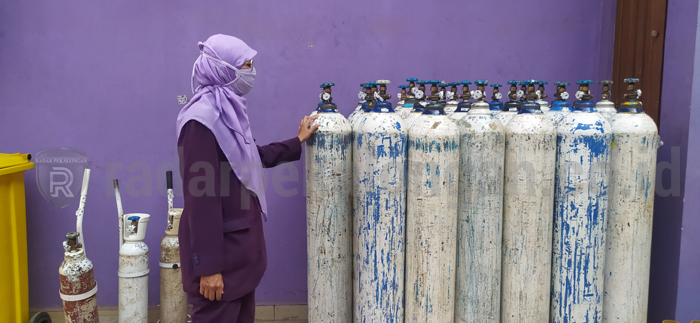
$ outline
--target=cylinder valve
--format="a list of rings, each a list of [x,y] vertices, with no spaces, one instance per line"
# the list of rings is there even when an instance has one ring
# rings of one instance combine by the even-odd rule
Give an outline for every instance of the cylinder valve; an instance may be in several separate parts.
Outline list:
[[[568,82],[556,82],[557,90],[556,94],[555,92],[555,97],[556,97],[558,101],[565,101],[568,99],[569,95],[566,91],[566,86],[570,85],[570,83]]]
[[[545,81],[538,81],[538,90],[537,90],[539,93],[539,99],[543,99],[542,100],[548,97],[544,92],[545,92],[545,85],[546,85],[549,83]]]
[[[508,96],[511,102],[515,102],[522,94],[518,95],[517,85],[521,84],[519,83],[521,82],[514,80],[512,80],[507,82],[510,86],[509,93],[508,91]]]
[[[610,85],[613,84],[613,81],[609,80],[604,80],[599,82],[602,86],[602,89],[601,100],[609,100],[611,96],[611,94]]]
[[[576,98],[579,100],[583,101],[587,101],[593,98],[589,91],[590,91],[590,87],[589,86],[594,82],[591,80],[581,80],[576,82],[579,86],[579,90],[576,94]]]
[[[493,88],[493,93],[491,98],[492,100],[493,101],[499,101],[502,99],[502,95],[499,88],[502,87],[502,84],[493,84],[489,85]]]

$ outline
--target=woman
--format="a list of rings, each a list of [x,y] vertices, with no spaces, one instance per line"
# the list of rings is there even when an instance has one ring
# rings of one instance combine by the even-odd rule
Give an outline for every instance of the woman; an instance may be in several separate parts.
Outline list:
[[[178,149],[184,194],[184,210],[179,230],[180,251],[183,286],[193,307],[192,318],[195,323],[222,322],[253,323],[255,310],[254,292],[264,273],[267,263],[261,215],[267,219],[265,191],[262,182],[262,168],[300,159],[301,145],[319,126],[310,127],[314,117],[304,117],[299,128],[298,137],[265,146],[256,146],[250,130],[245,95],[253,88],[256,72],[252,64],[256,52],[239,39],[225,35],[213,35],[205,42],[199,43],[200,55],[193,66],[192,79],[199,84],[190,103],[181,110],[177,121]]]

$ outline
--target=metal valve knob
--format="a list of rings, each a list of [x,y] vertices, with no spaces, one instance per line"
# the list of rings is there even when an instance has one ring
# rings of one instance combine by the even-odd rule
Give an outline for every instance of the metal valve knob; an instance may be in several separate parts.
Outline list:
[[[613,84],[613,81],[609,80],[604,80],[599,82],[602,86],[601,100],[609,100],[611,96],[611,94],[610,85]]]

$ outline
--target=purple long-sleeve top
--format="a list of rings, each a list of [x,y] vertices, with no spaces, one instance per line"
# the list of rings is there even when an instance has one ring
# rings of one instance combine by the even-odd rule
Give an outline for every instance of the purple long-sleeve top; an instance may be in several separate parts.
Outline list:
[[[257,287],[267,267],[266,250],[261,217],[261,208],[257,197],[243,186],[231,168],[213,133],[199,122],[193,120],[186,123],[181,132],[178,142],[181,176],[183,181],[184,207],[179,229],[180,257],[184,292],[195,296],[199,295],[200,277],[219,273],[223,275],[224,291],[221,301],[231,301],[243,296]],[[297,137],[285,141],[257,147],[264,167],[273,167],[284,162],[299,160],[301,153],[301,143]]]

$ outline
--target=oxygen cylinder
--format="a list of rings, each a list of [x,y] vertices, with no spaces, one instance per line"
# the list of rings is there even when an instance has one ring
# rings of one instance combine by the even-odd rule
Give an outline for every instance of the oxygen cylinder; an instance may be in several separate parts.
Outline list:
[[[502,99],[502,95],[500,91],[501,84],[491,84],[490,86],[493,88],[492,101],[488,103],[489,105],[489,109],[494,117],[496,115],[499,113],[503,110],[504,105],[504,103],[499,101]]]
[[[180,261],[178,232],[179,228],[179,224],[183,210],[182,208],[174,208],[173,203],[174,197],[172,179],[172,171],[166,171],[166,178],[168,205],[167,224],[165,232],[166,236],[161,240],[159,264],[160,270],[160,323],[180,323],[188,321],[187,306],[187,296],[183,289]]]
[[[555,125],[567,115],[571,110],[571,104],[567,101],[569,95],[566,91],[566,86],[571,84],[568,82],[556,82],[557,90],[555,94],[556,100],[552,104],[551,109],[545,113]]]
[[[90,169],[85,169],[83,179],[79,207],[76,212],[77,222],[77,232],[70,232],[65,236],[68,240],[63,242],[64,254],[64,260],[59,269],[60,288],[59,292],[63,305],[65,322],[70,323],[98,323],[99,319],[97,306],[96,295],[98,289],[94,276],[93,264],[86,256],[84,237],[82,234],[82,223],[87,192],[89,181]]]
[[[313,323],[348,323],[352,321],[352,148],[352,129],[347,119],[340,114],[330,95],[319,106],[319,114],[314,123],[319,125],[318,131],[310,137],[306,144],[305,154],[306,174],[307,244],[308,284],[308,322]],[[325,83],[330,91],[331,83]]]
[[[451,82],[446,85],[451,87],[450,91],[446,91],[445,94],[446,101],[444,111],[448,116],[454,112],[457,109],[460,102],[456,100],[461,97],[457,93],[457,86],[461,84],[458,82]]]
[[[527,100],[506,126],[505,157],[503,240],[501,316],[501,322],[549,322],[550,300],[552,232],[554,197],[554,179],[556,155],[556,127],[542,112],[539,104],[535,102],[536,98],[534,87],[535,81],[526,81],[527,91]]]
[[[484,322],[499,322],[500,318],[502,218],[505,138],[505,128],[492,114],[488,104],[482,101],[472,103],[472,108],[458,124],[460,135],[460,151],[459,210],[455,321],[459,323]]]
[[[512,117],[516,115],[521,106],[522,103],[517,100],[523,96],[523,90],[517,90],[517,86],[521,82],[513,80],[508,82],[509,86],[510,84],[510,89],[508,93],[509,101],[505,103],[502,111],[495,116],[501,123],[504,127],[508,124]]]
[[[118,273],[119,279],[119,323],[148,323],[148,275],[150,271],[148,261],[149,251],[147,246],[143,241],[145,237],[148,222],[150,218],[150,214],[138,213],[123,214],[118,182],[115,178],[114,183],[118,214],[119,226],[119,237],[120,243]]]
[[[410,83],[408,85],[406,88],[406,97],[403,96],[403,88],[406,85],[401,85],[402,91],[402,95],[401,97],[404,102],[399,108],[398,104],[395,111],[402,119],[406,119],[413,109],[414,105],[417,101],[414,96],[414,92],[415,84],[418,80],[417,78],[407,78],[406,81]]]
[[[359,93],[358,97],[360,100],[357,105],[357,106],[353,112],[347,117],[347,121],[353,118],[361,109],[362,105],[366,100],[367,95],[365,89],[365,85],[366,87],[367,83],[361,83],[360,85],[362,89]]]
[[[406,225],[406,296],[406,322],[420,322],[449,323],[453,322],[454,313],[458,199],[454,192],[458,191],[459,177],[459,131],[456,125],[448,120],[442,103],[434,103],[426,106],[423,116],[419,118],[409,130],[408,161],[409,165],[407,191],[408,191]]]
[[[433,88],[437,91],[437,87],[434,85],[431,86],[431,94],[426,96],[425,91],[426,91],[425,84],[432,84],[432,81],[426,80],[417,81],[419,87],[412,90],[414,97],[416,100],[413,105],[413,109],[409,115],[404,119],[406,122],[406,129],[410,129],[411,125],[420,117],[425,110],[424,108],[427,104],[429,99],[434,96],[437,97],[436,95],[433,95]],[[422,99],[425,101],[420,101]]]
[[[354,203],[353,247],[354,255],[353,277],[354,287],[354,322],[404,322],[404,272],[405,260],[404,255],[406,191],[407,132],[406,122],[395,114],[389,102],[380,101],[366,118],[359,129],[354,131],[353,149],[353,185],[355,194]]]
[[[349,116],[348,120],[353,130],[355,126],[360,121],[364,119],[365,115],[371,112],[372,107],[374,100],[373,94],[376,90],[376,86],[375,82],[370,82],[364,85],[366,100],[362,104],[360,110],[355,112],[355,114]]]
[[[608,185],[612,134],[611,127],[607,119],[595,110],[588,87],[592,80],[578,81],[579,89],[585,93],[580,100],[574,103],[572,112],[566,115],[557,126],[557,147],[552,267],[552,288],[550,322],[554,323],[575,322],[598,322],[602,321],[606,225],[608,201]]]
[[[118,271],[119,281],[119,319],[120,323],[148,323],[148,275],[150,271],[148,261],[149,253],[147,245],[143,242],[150,215],[143,213],[131,213],[123,215],[124,243],[120,246]]]
[[[594,108],[605,117],[609,119],[617,113],[617,111],[615,108],[614,103],[610,101],[611,93],[610,86],[614,82],[609,80],[600,81],[602,88],[601,101],[597,102]]]
[[[657,149],[661,145],[656,124],[642,109],[642,103],[638,100],[642,92],[634,88],[639,79],[625,79],[629,86],[618,111],[611,119],[613,137],[612,142],[610,190],[609,213],[607,224],[607,250],[606,250],[603,315],[603,322],[646,322],[647,316],[650,260],[656,172]]]
[[[543,87],[549,83],[545,81],[538,81],[538,86],[539,84],[538,90],[536,91],[538,98],[536,102],[540,104],[540,108],[542,112],[546,113],[549,109],[549,104],[547,101],[543,100],[548,97],[544,92],[545,91],[545,87]]]
[[[450,114],[448,114],[448,118],[457,124],[463,117],[467,115],[467,113],[471,108],[471,102],[469,101],[473,94],[469,90],[469,85],[473,83],[470,81],[462,81],[458,83],[462,85],[463,94],[458,96],[464,100],[458,103],[457,109]]]

